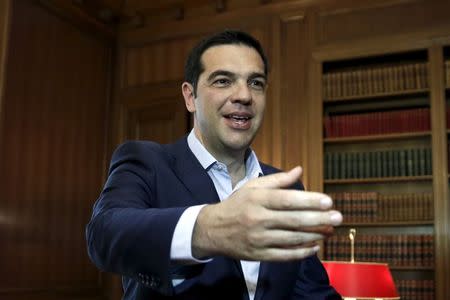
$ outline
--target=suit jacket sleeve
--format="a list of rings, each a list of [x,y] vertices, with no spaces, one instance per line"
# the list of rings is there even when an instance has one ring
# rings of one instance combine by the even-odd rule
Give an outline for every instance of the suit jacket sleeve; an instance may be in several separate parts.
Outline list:
[[[164,159],[162,151],[158,150],[159,145],[146,142],[129,142],[119,147],[114,153],[111,161],[108,179],[99,198],[94,206],[93,215],[86,229],[86,234],[89,256],[96,266],[102,270],[121,274],[137,281],[152,289],[166,295],[173,294],[170,272],[170,247],[174,229],[181,215],[187,207],[158,208],[153,184],[156,176],[155,163]]]

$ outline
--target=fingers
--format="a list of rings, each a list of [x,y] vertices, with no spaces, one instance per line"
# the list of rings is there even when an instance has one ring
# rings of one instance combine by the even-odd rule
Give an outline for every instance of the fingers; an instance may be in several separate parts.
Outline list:
[[[341,225],[343,219],[342,215],[339,211],[331,210],[329,211],[274,211],[268,212],[266,224],[266,228],[274,228],[306,231],[310,232],[318,230],[325,233],[331,230],[329,227]]]
[[[308,232],[292,231],[275,229],[262,232],[255,237],[251,238],[250,242],[254,247],[259,248],[289,248],[314,246],[318,241],[322,240],[326,237],[321,234],[312,232]]]
[[[302,168],[298,166],[294,168],[287,172],[282,172],[269,175],[260,177],[249,181],[245,186],[250,187],[256,188],[254,187],[275,188],[283,188],[288,187],[295,183],[299,181],[300,176],[302,172]]]
[[[314,232],[319,233],[327,237],[333,235],[334,233],[334,227],[330,225],[320,225],[316,226],[303,227],[300,229],[304,232]]]
[[[330,197],[322,193],[314,192],[309,192],[294,190],[270,189],[262,189],[257,197],[260,197],[261,201],[261,205],[269,209],[274,210],[303,210],[307,209],[318,210],[326,210],[331,208],[333,203]]]
[[[276,261],[281,262],[285,261],[300,260],[317,254],[320,249],[319,245],[314,245],[306,247],[302,246],[290,248],[269,248],[261,251],[260,256],[264,258],[259,260],[269,261]]]

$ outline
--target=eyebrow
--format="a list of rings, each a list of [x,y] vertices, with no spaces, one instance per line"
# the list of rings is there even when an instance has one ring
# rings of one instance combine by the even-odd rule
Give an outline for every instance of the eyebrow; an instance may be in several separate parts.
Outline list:
[[[208,76],[207,80],[210,81],[216,77],[219,76],[224,76],[234,78],[236,78],[236,74],[232,72],[225,70],[218,70],[213,72]],[[267,79],[264,73],[254,72],[252,72],[248,77],[252,79],[260,77],[264,79],[264,80],[268,80]]]

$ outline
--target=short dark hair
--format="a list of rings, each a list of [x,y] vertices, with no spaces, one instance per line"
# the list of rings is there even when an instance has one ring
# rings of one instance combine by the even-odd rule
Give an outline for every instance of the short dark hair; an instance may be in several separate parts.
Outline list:
[[[200,74],[204,71],[204,67],[201,61],[201,57],[206,50],[214,46],[227,45],[242,45],[250,47],[256,50],[263,60],[264,66],[264,72],[267,77],[269,69],[268,60],[259,41],[247,33],[237,30],[225,30],[210,36],[200,41],[191,51],[186,61],[185,68],[185,81],[193,85],[195,95],[196,93],[198,81]]]

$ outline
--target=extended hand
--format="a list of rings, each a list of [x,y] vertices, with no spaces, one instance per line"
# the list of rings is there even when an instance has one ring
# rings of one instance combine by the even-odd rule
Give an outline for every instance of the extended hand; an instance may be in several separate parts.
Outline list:
[[[217,204],[205,206],[199,214],[194,230],[192,244],[193,255],[198,258],[220,255],[229,256],[238,259],[268,261],[284,261],[301,259],[314,254],[319,250],[317,242],[333,232],[333,226],[339,225],[342,221],[342,216],[339,212],[331,210],[332,200],[326,195],[321,193],[282,189],[290,186],[299,180],[302,168],[298,167],[289,171],[261,177],[251,180],[227,199]]]

